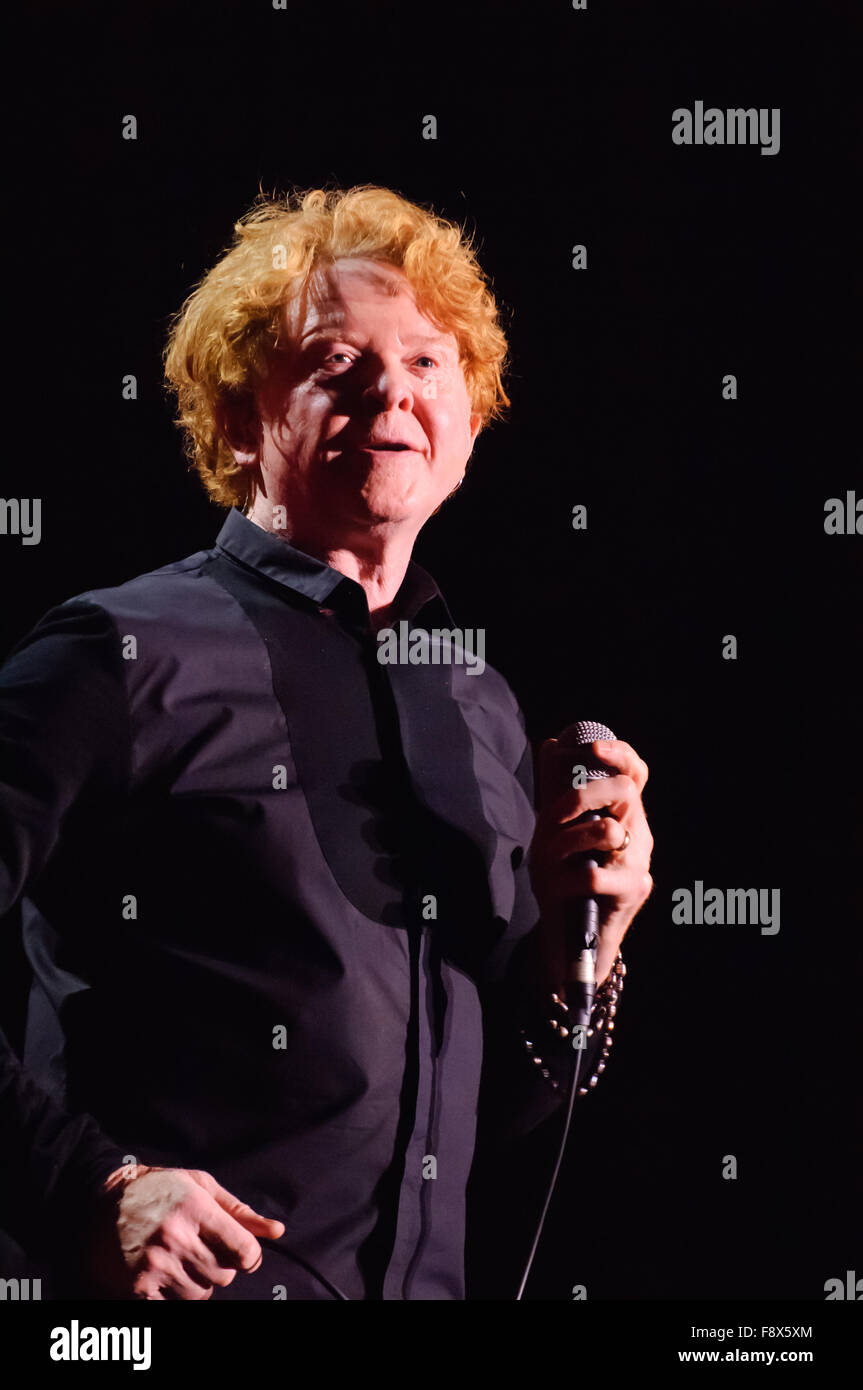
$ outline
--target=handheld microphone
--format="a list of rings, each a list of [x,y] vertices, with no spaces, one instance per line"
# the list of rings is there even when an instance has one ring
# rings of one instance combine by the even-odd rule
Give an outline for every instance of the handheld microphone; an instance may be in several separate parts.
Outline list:
[[[566,1001],[574,1011],[573,1024],[586,1027],[590,1019],[596,987],[595,969],[599,930],[599,906],[594,896],[574,900],[571,924],[567,931],[567,972],[574,999]],[[569,785],[573,785],[575,771],[583,771],[584,780],[590,781],[608,778],[613,773],[590,752],[590,745],[596,740],[614,740],[616,736],[607,726],[591,721],[578,721],[563,731],[558,740],[561,759],[567,755]],[[594,821],[601,818],[602,812],[590,811],[579,817],[579,821]],[[597,867],[598,860],[591,857],[584,861],[588,867]]]

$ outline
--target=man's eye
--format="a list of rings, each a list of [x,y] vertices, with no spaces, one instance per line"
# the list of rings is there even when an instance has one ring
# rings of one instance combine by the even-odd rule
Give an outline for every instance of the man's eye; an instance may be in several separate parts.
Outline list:
[[[329,363],[338,357],[349,358],[347,359],[352,360],[346,352],[337,352],[332,354],[325,359],[325,363]]]
[[[427,355],[422,355],[416,360],[419,362],[424,360],[429,363],[432,368],[438,365],[437,364],[436,360]]]

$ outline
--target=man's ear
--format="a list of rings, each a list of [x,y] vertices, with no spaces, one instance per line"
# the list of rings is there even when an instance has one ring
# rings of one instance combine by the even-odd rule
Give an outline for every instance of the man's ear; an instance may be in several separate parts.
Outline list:
[[[482,423],[482,416],[478,413],[470,415],[470,428],[471,446],[474,444]]]
[[[250,391],[228,393],[216,407],[217,423],[231,449],[238,464],[245,466],[253,466],[259,462],[260,452],[260,421],[254,396]]]

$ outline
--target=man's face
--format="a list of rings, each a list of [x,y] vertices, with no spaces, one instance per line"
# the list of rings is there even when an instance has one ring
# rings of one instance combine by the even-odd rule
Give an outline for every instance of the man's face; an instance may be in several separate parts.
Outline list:
[[[472,412],[454,335],[440,332],[418,309],[409,281],[398,269],[371,260],[343,258],[318,273],[297,322],[297,304],[285,309],[286,337],[295,345],[283,356],[277,353],[273,373],[258,400],[264,436],[262,471],[267,498],[258,498],[256,511],[283,503],[295,534],[326,534],[335,545],[379,529],[415,534],[462,478],[481,419]]]

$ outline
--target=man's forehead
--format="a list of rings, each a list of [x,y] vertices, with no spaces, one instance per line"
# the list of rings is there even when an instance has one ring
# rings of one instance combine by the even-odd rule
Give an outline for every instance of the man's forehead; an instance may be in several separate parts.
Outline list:
[[[318,267],[312,278],[317,280],[322,293],[330,297],[340,297],[343,287],[353,294],[365,290],[392,298],[405,294],[410,298],[414,298],[412,287],[404,273],[397,267],[367,258],[357,257],[340,257],[328,265]]]
[[[310,277],[304,293],[286,306],[288,320],[301,341],[314,332],[335,331],[351,320],[351,300],[372,299],[401,306],[419,316],[427,326],[429,341],[434,337],[448,336],[429,321],[419,308],[413,288],[403,272],[387,264],[359,258],[341,258],[326,266],[318,267]]]

